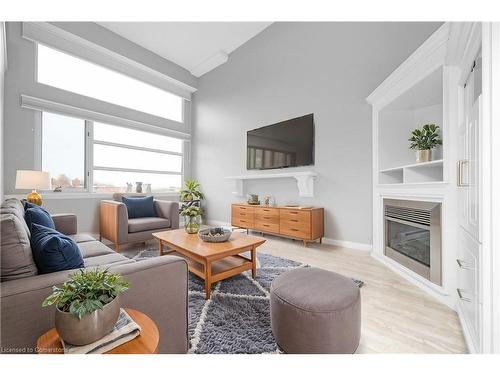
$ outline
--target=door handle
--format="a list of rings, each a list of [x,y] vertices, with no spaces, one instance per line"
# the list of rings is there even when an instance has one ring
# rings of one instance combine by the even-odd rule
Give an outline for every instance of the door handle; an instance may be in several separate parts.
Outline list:
[[[471,299],[466,297],[464,297],[463,292],[463,290],[459,288],[457,288],[457,293],[460,299],[466,302],[471,302]]]
[[[457,161],[457,186],[460,187],[465,187],[469,186],[469,184],[463,182],[463,168],[464,164],[468,164],[468,160],[465,159]]]
[[[460,259],[456,259],[456,261],[460,268],[466,270],[470,270],[474,268],[471,266],[466,262]]]

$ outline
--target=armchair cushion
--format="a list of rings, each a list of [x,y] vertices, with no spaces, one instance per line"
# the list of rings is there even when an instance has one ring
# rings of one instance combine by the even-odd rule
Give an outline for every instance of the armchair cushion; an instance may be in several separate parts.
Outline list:
[[[128,220],[128,232],[131,233],[159,229],[170,228],[171,224],[170,220],[168,219],[156,217],[146,217],[144,218],[137,218]]]
[[[84,266],[82,255],[76,243],[70,238],[56,231],[56,230],[33,223],[31,227],[31,245],[34,259],[40,274],[48,273],[79,268]]]
[[[32,230],[32,224],[36,224],[53,229],[55,229],[55,225],[53,220],[51,216],[47,211],[40,207],[34,207],[32,208],[28,208],[25,213],[25,219],[29,229]]]
[[[122,197],[122,202],[127,206],[128,216],[129,219],[151,217],[155,217],[156,213],[154,207],[154,199],[152,195],[147,197],[135,197],[131,198],[127,197]]]

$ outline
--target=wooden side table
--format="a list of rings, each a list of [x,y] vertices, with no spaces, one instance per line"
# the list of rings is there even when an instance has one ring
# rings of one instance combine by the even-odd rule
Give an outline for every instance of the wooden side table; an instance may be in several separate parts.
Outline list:
[[[159,337],[159,332],[157,327],[153,320],[143,313],[129,308],[124,309],[129,315],[141,328],[141,334],[132,340],[121,345],[105,353],[106,354],[156,354],[158,349]],[[55,327],[38,338],[37,343],[37,352],[40,354],[64,354],[63,347]]]

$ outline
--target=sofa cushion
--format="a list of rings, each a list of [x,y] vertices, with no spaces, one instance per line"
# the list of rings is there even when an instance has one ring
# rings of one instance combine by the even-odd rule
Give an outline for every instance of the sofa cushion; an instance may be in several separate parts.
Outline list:
[[[53,229],[55,229],[55,225],[53,220],[50,215],[47,211],[40,207],[36,207],[32,208],[28,208],[25,212],[25,220],[31,232],[32,224],[36,224]]]
[[[80,243],[96,241],[96,239],[90,235],[89,234],[81,233],[82,234],[78,234],[66,235],[70,238],[79,244]]]
[[[146,217],[144,218],[137,218],[128,220],[128,232],[131,233],[158,229],[169,228],[171,223],[169,219],[160,218],[156,217]]]
[[[84,259],[85,267],[99,267],[106,268],[107,266],[114,265],[122,264],[135,263],[135,261],[124,256],[116,253],[108,254],[97,256],[89,257]]]
[[[156,217],[156,212],[154,208],[154,199],[152,195],[147,197],[122,197],[122,202],[127,206],[128,216],[129,219],[137,218],[152,217]]]
[[[78,246],[81,252],[84,259],[97,256],[109,254],[114,254],[115,252],[111,249],[100,242],[93,240],[95,241],[83,242],[78,243]]]
[[[0,214],[12,214],[16,216],[20,220],[22,228],[27,232],[28,239],[30,236],[30,232],[28,226],[25,221],[25,211],[22,202],[15,198],[11,198],[4,201],[0,207]]]
[[[34,259],[40,274],[80,268],[84,266],[82,255],[75,241],[51,228],[46,227],[33,223],[31,226],[31,245]]]
[[[19,219],[16,215],[9,213],[1,213],[1,236],[0,257],[1,271],[0,278],[2,282],[15,279],[33,276],[37,274],[37,269],[32,254],[29,237],[25,227],[24,219]]]

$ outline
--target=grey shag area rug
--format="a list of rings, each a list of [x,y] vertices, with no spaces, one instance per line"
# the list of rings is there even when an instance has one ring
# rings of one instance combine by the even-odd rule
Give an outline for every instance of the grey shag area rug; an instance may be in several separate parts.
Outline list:
[[[269,294],[271,282],[282,273],[291,269],[309,266],[294,261],[258,252],[257,273],[256,280],[252,279],[249,271],[219,282],[213,285],[211,298],[206,301],[203,281],[189,272],[189,325],[188,329],[190,345],[189,353],[204,354],[249,354],[280,353],[273,336],[270,325]],[[158,250],[154,248],[142,251],[133,258],[138,261],[158,256]],[[363,286],[363,281],[352,279],[359,287]]]

